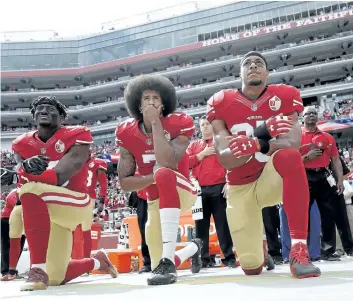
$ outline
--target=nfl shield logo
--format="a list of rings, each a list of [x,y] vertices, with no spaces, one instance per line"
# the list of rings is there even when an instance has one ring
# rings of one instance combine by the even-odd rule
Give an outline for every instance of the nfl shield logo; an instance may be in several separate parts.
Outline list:
[[[281,99],[280,99],[276,96],[272,97],[269,101],[269,105],[270,109],[274,111],[278,111],[280,109],[281,105]]]
[[[253,111],[257,111],[258,107],[256,104],[253,104],[251,107],[252,112]]]
[[[41,150],[41,154],[44,154],[42,155],[46,154],[46,149],[45,148],[41,148],[40,152]]]
[[[152,140],[151,139],[147,139],[146,142],[147,145],[151,145],[152,144]]]

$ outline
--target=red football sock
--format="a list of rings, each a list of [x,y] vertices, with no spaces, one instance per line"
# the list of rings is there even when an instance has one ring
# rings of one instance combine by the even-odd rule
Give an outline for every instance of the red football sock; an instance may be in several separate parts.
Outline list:
[[[92,246],[91,235],[91,231],[83,231],[84,249],[84,258],[90,258],[91,254]]]
[[[166,168],[161,167],[155,172],[154,177],[158,191],[160,204],[160,209],[169,208],[180,208],[180,202],[179,195],[177,189],[177,178],[176,174],[173,170]]]
[[[24,193],[20,198],[22,204],[23,214],[23,218],[24,226],[29,248],[30,254],[30,260],[32,265],[37,264],[42,264],[46,263],[46,258],[49,239],[50,231],[50,219],[48,209],[46,204],[41,198],[34,194],[28,193]]]
[[[288,220],[288,224],[291,238],[294,239],[307,240],[308,222],[309,198],[310,200],[308,183],[304,166],[299,151],[292,149],[282,149],[275,153],[273,160],[273,164],[277,172],[279,173],[283,180],[283,204]]]
[[[175,255],[174,260],[176,268],[178,268],[182,263],[181,258],[180,260],[179,256]]]
[[[21,250],[21,238],[10,238],[10,252],[9,265],[10,269],[16,270],[14,269],[16,269],[20,254]]]
[[[86,258],[84,259],[74,260],[70,260],[65,277],[65,278],[61,284],[64,284],[86,273],[87,273],[91,272],[94,268],[94,259],[92,258]]]

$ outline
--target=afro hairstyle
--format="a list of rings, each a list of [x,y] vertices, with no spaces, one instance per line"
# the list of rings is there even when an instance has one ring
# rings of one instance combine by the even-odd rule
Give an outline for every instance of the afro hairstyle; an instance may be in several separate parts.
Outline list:
[[[140,113],[141,100],[143,92],[147,90],[157,91],[161,97],[164,108],[163,112],[163,116],[166,116],[171,113],[175,111],[177,103],[176,91],[173,85],[170,80],[162,76],[156,75],[141,75],[130,81],[125,90],[124,95],[125,100],[128,111],[131,117],[137,120],[143,120],[143,116],[141,112]]]
[[[40,96],[33,100],[29,108],[33,118],[37,107],[41,104],[48,104],[56,107],[57,108],[62,119],[66,119],[67,117],[67,110],[66,106],[61,103],[61,102],[57,100],[55,96]]]
[[[260,53],[255,51],[251,51],[247,53],[243,56],[243,57],[240,62],[240,66],[242,66],[244,61],[246,61],[244,60],[250,56],[256,56],[260,58],[265,62],[266,68],[266,69],[268,68],[268,64],[266,58]]]

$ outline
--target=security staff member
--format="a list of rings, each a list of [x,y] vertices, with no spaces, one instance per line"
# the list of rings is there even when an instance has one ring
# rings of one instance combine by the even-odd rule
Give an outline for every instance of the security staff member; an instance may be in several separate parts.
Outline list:
[[[201,253],[203,267],[208,267],[212,266],[209,251],[209,240],[210,218],[212,213],[221,250],[224,256],[223,263],[232,268],[236,267],[236,262],[233,250],[233,246],[226,215],[226,200],[225,196],[226,186],[225,176],[226,172],[215,154],[215,149],[213,145],[213,132],[212,127],[205,116],[200,117],[200,127],[202,138],[194,141],[190,144],[187,150],[189,157],[189,166],[192,170],[192,174],[199,184],[201,188],[201,194],[203,210],[203,219],[195,221],[196,231],[196,237],[203,241],[203,247]]]
[[[147,198],[143,190],[136,192],[131,192],[129,200],[129,206],[137,209],[137,214],[138,224],[140,232],[141,238],[141,250],[143,261],[144,266],[140,269],[139,274],[144,273],[151,272],[151,261],[148,247],[146,243],[145,234],[145,225],[147,221],[148,217],[147,211],[148,205],[146,200]]]
[[[10,269],[10,225],[9,221],[11,213],[16,205],[17,201],[17,196],[16,189],[13,189],[7,197],[5,202],[5,206],[1,213],[1,273],[3,277],[0,279],[3,281],[11,280],[15,279],[18,273],[17,270]],[[22,235],[20,244],[21,246],[19,257],[20,257],[25,243],[25,237],[26,236]]]
[[[306,169],[310,192],[310,205],[316,200],[318,205],[321,217],[321,225],[323,237],[324,249],[322,253],[322,258],[328,260],[337,260],[334,255],[336,246],[335,222],[334,209],[334,203],[336,200],[336,193],[342,194],[343,190],[343,176],[342,167],[335,141],[332,135],[322,132],[317,128],[318,114],[314,107],[307,107],[304,112],[304,126],[302,132],[302,143],[300,151]],[[328,168],[332,159],[332,167],[337,176],[336,192],[332,189],[334,180]]]

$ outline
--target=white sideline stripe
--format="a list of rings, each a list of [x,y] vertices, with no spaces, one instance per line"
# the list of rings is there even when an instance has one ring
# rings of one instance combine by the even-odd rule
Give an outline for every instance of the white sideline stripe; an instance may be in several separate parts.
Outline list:
[[[52,195],[48,195],[50,196],[45,196],[41,198],[45,201],[56,201],[64,203],[72,203],[81,205],[84,204],[88,203],[90,200],[89,196],[87,194],[87,197],[83,200],[78,200],[73,198],[69,198],[60,196]]]

